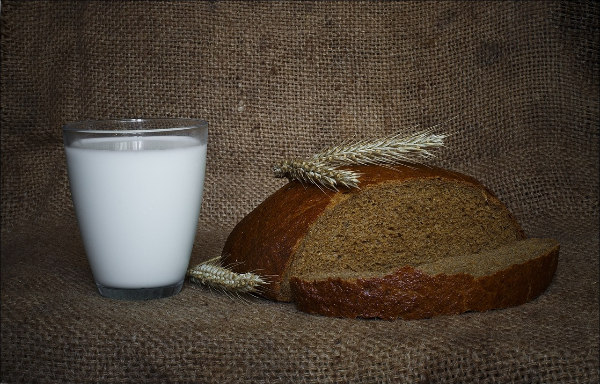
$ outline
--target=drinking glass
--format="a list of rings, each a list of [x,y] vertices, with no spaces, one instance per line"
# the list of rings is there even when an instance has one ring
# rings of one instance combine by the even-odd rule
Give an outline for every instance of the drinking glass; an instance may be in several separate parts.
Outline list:
[[[62,127],[69,182],[74,208],[84,247],[99,293],[108,298],[126,300],[145,300],[169,297],[178,293],[182,288],[196,235],[205,177],[208,125],[206,121],[193,119],[166,118],[162,119],[129,119],[88,121],[71,123]]]

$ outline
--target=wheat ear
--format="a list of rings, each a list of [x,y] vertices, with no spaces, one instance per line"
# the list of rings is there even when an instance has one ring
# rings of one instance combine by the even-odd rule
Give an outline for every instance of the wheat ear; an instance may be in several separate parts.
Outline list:
[[[249,272],[241,274],[236,273],[221,265],[221,257],[217,257],[203,262],[197,265],[192,268],[188,269],[187,274],[191,281],[200,285],[206,286],[224,293],[232,293],[238,295],[244,293],[253,293],[257,292],[261,286],[268,283],[257,275]]]
[[[273,170],[275,177],[282,178],[286,178],[289,180],[297,180],[301,182],[308,182],[328,188],[328,189],[337,190],[337,185],[341,185],[350,188],[358,188],[358,183],[359,173],[354,171],[337,169],[337,168],[318,161],[288,160],[284,160],[274,165]]]
[[[275,177],[308,182],[334,190],[340,185],[350,188],[358,188],[360,173],[349,170],[337,169],[341,166],[358,165],[391,165],[403,163],[419,163],[421,159],[433,157],[431,150],[442,147],[445,134],[433,134],[431,129],[413,135],[407,136],[396,134],[380,139],[374,139],[345,143],[325,150],[312,156],[305,160],[284,160],[274,165],[273,170]]]
[[[384,138],[359,141],[341,144],[325,150],[310,157],[309,161],[324,163],[334,166],[355,165],[375,165],[386,164],[390,165],[397,164],[404,162],[411,163],[418,163],[421,159],[433,157],[432,149],[436,149],[444,145],[443,139],[447,136],[443,134],[433,134],[428,130],[413,135],[407,136],[400,134],[394,134]]]

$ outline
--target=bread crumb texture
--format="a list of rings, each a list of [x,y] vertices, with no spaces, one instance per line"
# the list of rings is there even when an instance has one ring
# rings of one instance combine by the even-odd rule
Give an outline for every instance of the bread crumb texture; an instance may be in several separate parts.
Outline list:
[[[480,189],[464,183],[451,183],[444,180],[433,179],[429,180],[414,180],[400,184],[389,183],[370,188],[342,202],[322,215],[310,229],[299,250],[291,271],[291,276],[300,276],[317,272],[341,274],[348,272],[360,272],[364,276],[380,274],[404,265],[417,266],[462,255],[471,254],[495,248],[512,241],[523,238],[522,231],[508,211],[499,201]]]

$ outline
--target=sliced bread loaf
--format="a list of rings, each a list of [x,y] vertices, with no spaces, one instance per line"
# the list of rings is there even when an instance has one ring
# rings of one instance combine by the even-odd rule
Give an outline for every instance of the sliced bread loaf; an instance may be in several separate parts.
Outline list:
[[[271,283],[262,295],[273,300],[298,302],[300,309],[334,316],[395,318],[402,315],[358,311],[353,307],[350,311],[332,312],[325,309],[328,305],[340,306],[348,292],[340,288],[348,282],[362,282],[366,279],[382,279],[403,289],[402,281],[433,272],[419,268],[438,266],[433,276],[441,274],[478,277],[468,271],[455,268],[459,260],[471,260],[471,264],[512,253],[501,249],[520,249],[525,236],[517,221],[491,191],[469,176],[437,168],[424,166],[397,166],[393,168],[377,166],[358,166],[351,169],[361,173],[360,189],[342,189],[336,192],[297,182],[290,182],[274,193],[239,222],[229,236],[223,249],[224,261],[238,272],[253,272],[268,277]],[[451,297],[450,286],[442,284],[440,295]],[[465,310],[483,310],[501,306],[496,305],[475,307],[471,305]],[[504,269],[506,265],[501,263],[502,267],[488,269],[488,276]],[[322,299],[326,296],[332,299],[337,295],[341,297],[330,304]],[[372,300],[381,301],[382,292]],[[521,259],[535,258],[529,253]],[[401,307],[402,303],[386,304]],[[369,297],[364,287],[364,299]],[[419,298],[428,295],[417,292]],[[330,286],[322,288],[325,281]],[[419,317],[411,314],[407,318]]]

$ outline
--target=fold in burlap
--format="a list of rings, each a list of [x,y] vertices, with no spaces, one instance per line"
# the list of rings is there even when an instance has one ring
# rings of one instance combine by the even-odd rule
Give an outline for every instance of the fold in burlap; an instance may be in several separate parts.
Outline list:
[[[593,2],[70,2],[3,1],[2,5],[1,128],[2,149],[1,382],[502,382],[595,382],[599,381],[598,250],[599,7]],[[562,245],[555,281],[541,297],[518,308],[414,321],[347,320],[307,315],[286,304],[257,299],[247,303],[187,284],[177,297],[147,302],[121,302],[104,299],[97,294],[78,232],[69,193],[60,127],[67,122],[89,119],[165,116],[205,118],[210,123],[208,165],[204,198],[192,263],[218,254],[230,229],[250,210],[285,182],[271,177],[270,164],[284,157],[301,157],[350,137],[365,138],[441,124],[439,130],[453,133],[433,163],[474,176],[492,189],[516,216],[530,236],[555,237]]]

